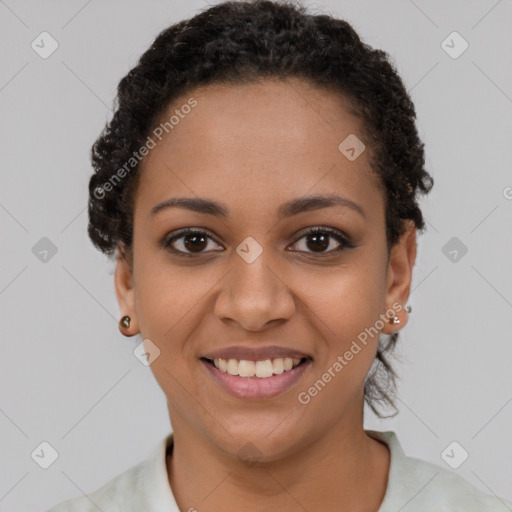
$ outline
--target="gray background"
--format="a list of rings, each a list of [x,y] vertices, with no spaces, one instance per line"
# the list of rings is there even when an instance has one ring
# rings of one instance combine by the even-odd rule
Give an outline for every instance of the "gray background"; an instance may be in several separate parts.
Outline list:
[[[0,221],[1,225],[0,310],[2,329],[0,371],[0,511],[42,511],[64,499],[95,490],[106,481],[147,457],[170,428],[164,396],[149,370],[131,354],[137,338],[126,339],[117,331],[118,310],[112,283],[113,264],[93,248],[86,235],[90,146],[111,114],[117,84],[162,28],[207,6],[206,1],[30,1],[0,0],[1,65],[0,70]],[[427,167],[437,181],[433,193],[422,201],[429,231],[419,238],[419,254],[412,287],[410,323],[402,330],[399,399],[400,414],[392,420],[380,421],[368,414],[366,428],[396,431],[406,453],[448,467],[440,455],[453,440],[469,451],[469,457],[456,471],[482,490],[512,499],[511,373],[512,277],[511,267],[512,161],[512,41],[510,1],[331,1],[305,4],[349,20],[366,42],[391,53],[417,107],[419,131],[426,144]],[[59,458],[45,471],[35,463],[30,454],[44,440],[58,450]],[[48,59],[42,59],[30,46],[41,31],[48,31],[60,46]],[[444,51],[440,43],[455,30],[469,43],[469,48],[455,60]],[[31,250],[42,237],[48,237],[59,251],[44,263]],[[451,261],[452,237],[457,237],[469,251],[457,261]]]

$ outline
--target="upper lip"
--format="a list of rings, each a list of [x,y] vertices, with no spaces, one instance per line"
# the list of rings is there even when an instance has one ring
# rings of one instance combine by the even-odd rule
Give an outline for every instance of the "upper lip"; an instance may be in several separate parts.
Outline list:
[[[256,361],[279,358],[295,358],[299,359],[312,357],[296,349],[273,345],[274,346],[255,347],[233,346],[209,352],[203,355],[202,358],[213,359],[226,359],[249,360]]]

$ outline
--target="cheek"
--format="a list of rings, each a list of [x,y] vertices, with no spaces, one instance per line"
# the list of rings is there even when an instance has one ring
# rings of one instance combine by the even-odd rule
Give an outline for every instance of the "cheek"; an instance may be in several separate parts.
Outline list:
[[[315,345],[319,348],[314,372],[308,380],[301,396],[299,402],[309,408],[310,417],[324,416],[326,421],[333,421],[340,416],[348,405],[362,397],[365,379],[375,358],[382,324],[378,323],[381,312],[374,288],[368,280],[352,275],[331,281],[329,287],[325,288],[322,294],[308,293],[310,299],[316,298],[315,324],[317,328]]]
[[[338,339],[342,344],[355,337],[366,328],[373,326],[378,319],[380,314],[384,312],[383,307],[385,296],[385,282],[383,270],[376,265],[368,267],[361,262],[329,272],[326,276],[309,283],[302,288],[301,293],[304,299],[319,318],[325,325],[328,337]]]
[[[184,272],[165,264],[147,264],[137,291],[137,314],[140,321],[141,336],[145,339],[149,338],[159,349],[159,356],[152,362],[150,369],[169,402],[184,415],[190,414],[190,395],[197,395],[193,371],[195,371],[196,345],[189,342],[197,336],[197,328],[201,323],[201,318],[204,314],[204,302],[207,291],[211,286],[199,279],[192,278]],[[190,422],[196,421],[189,417]]]
[[[160,350],[158,358],[151,364],[150,368],[163,391],[173,403],[179,404],[190,394],[197,395],[195,372],[201,371],[197,360],[199,347],[205,345],[198,343],[205,332],[203,328],[206,314],[212,307],[208,294],[222,276],[214,272],[202,271],[197,267],[187,268],[169,264],[160,257],[151,258],[147,257],[145,263],[137,289],[137,313],[140,324],[141,335],[144,339],[149,338]],[[186,399],[182,405],[185,410],[187,404]]]
[[[366,263],[362,257],[357,263],[332,272],[328,278],[317,280],[314,286],[305,287],[302,292],[307,298],[312,319],[317,328],[316,335],[318,339],[315,345],[323,348],[318,351],[318,364],[314,377],[323,396],[319,401],[337,400],[339,406],[343,396],[348,400],[360,389],[375,357],[383,324],[379,317],[384,311],[383,306],[385,293],[382,264]],[[313,394],[318,391],[311,389]]]
[[[136,292],[136,305],[142,336],[157,339],[165,346],[172,345],[177,349],[177,344],[181,338],[180,334],[193,327],[198,312],[203,306],[206,295],[213,282],[206,273],[201,272],[197,269],[188,270],[165,261],[165,257],[159,255],[155,257],[141,257],[142,266]]]

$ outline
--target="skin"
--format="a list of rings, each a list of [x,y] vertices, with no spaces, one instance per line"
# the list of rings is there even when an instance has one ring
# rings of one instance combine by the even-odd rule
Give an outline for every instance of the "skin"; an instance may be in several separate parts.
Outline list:
[[[385,197],[369,164],[370,146],[352,163],[337,148],[350,133],[365,141],[362,122],[351,114],[346,99],[300,80],[267,80],[246,85],[212,85],[195,89],[172,102],[162,119],[166,119],[192,96],[199,104],[152,150],[140,166],[141,178],[135,195],[133,265],[118,255],[115,277],[116,293],[122,314],[129,314],[133,321],[124,334],[149,339],[162,351],[150,367],[166,397],[174,435],[174,449],[166,459],[170,485],[180,509],[202,512],[228,510],[340,510],[377,511],[385,495],[390,459],[387,446],[367,435],[363,428],[363,385],[377,350],[377,335],[305,406],[296,399],[299,392],[307,390],[350,347],[352,342],[395,303],[407,305],[416,253],[416,232],[412,222],[388,256],[385,232]],[[292,346],[312,356],[313,362],[293,388],[272,399],[249,401],[231,396],[216,385],[198,358],[207,351],[237,344]],[[361,205],[365,217],[352,209],[336,206],[300,213],[279,222],[276,209],[284,202],[307,195],[337,193]],[[189,258],[178,256],[158,244],[169,234],[186,227],[199,228],[214,237]],[[226,219],[173,207],[151,216],[150,208],[172,197],[202,197],[224,203],[231,215]],[[346,234],[355,247],[336,251],[340,243],[329,237],[328,257],[302,232],[315,226],[330,227]],[[236,253],[237,246],[249,235],[259,242],[264,252],[250,265]],[[260,459],[250,466],[236,455],[243,446],[251,446]],[[385,324],[381,332],[389,334],[407,324],[407,313],[403,309],[397,313],[400,325]],[[183,237],[172,246],[186,252]]]

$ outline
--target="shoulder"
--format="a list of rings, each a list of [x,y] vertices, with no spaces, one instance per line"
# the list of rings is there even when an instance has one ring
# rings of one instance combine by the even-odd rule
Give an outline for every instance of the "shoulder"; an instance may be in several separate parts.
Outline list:
[[[427,461],[405,455],[394,432],[389,431],[385,432],[367,431],[368,434],[386,443],[390,449],[391,461],[388,479],[388,484],[385,497],[379,512],[394,512],[405,507],[408,511],[435,512],[503,512],[512,509],[512,504],[499,497],[484,493],[454,471],[448,469]]]
[[[178,510],[168,482],[165,456],[167,448],[172,446],[173,438],[172,433],[161,440],[148,458],[111,479],[101,487],[89,494],[66,500],[46,512],[99,512],[134,512],[154,510],[164,510],[168,512],[173,512]]]
[[[504,512],[508,508],[512,511],[512,505],[499,497],[487,494],[481,491],[461,476],[450,470],[429,462],[412,457],[408,457],[410,471],[411,476],[409,480],[410,499],[414,500],[414,505],[420,510],[424,510],[472,512]]]
[[[113,478],[95,491],[86,495],[64,501],[46,512],[96,512],[99,510],[106,512],[121,512],[124,510],[131,510],[131,508],[123,507],[129,503],[133,508],[133,501],[137,499],[143,480],[144,470],[147,463],[148,462],[144,461]]]

